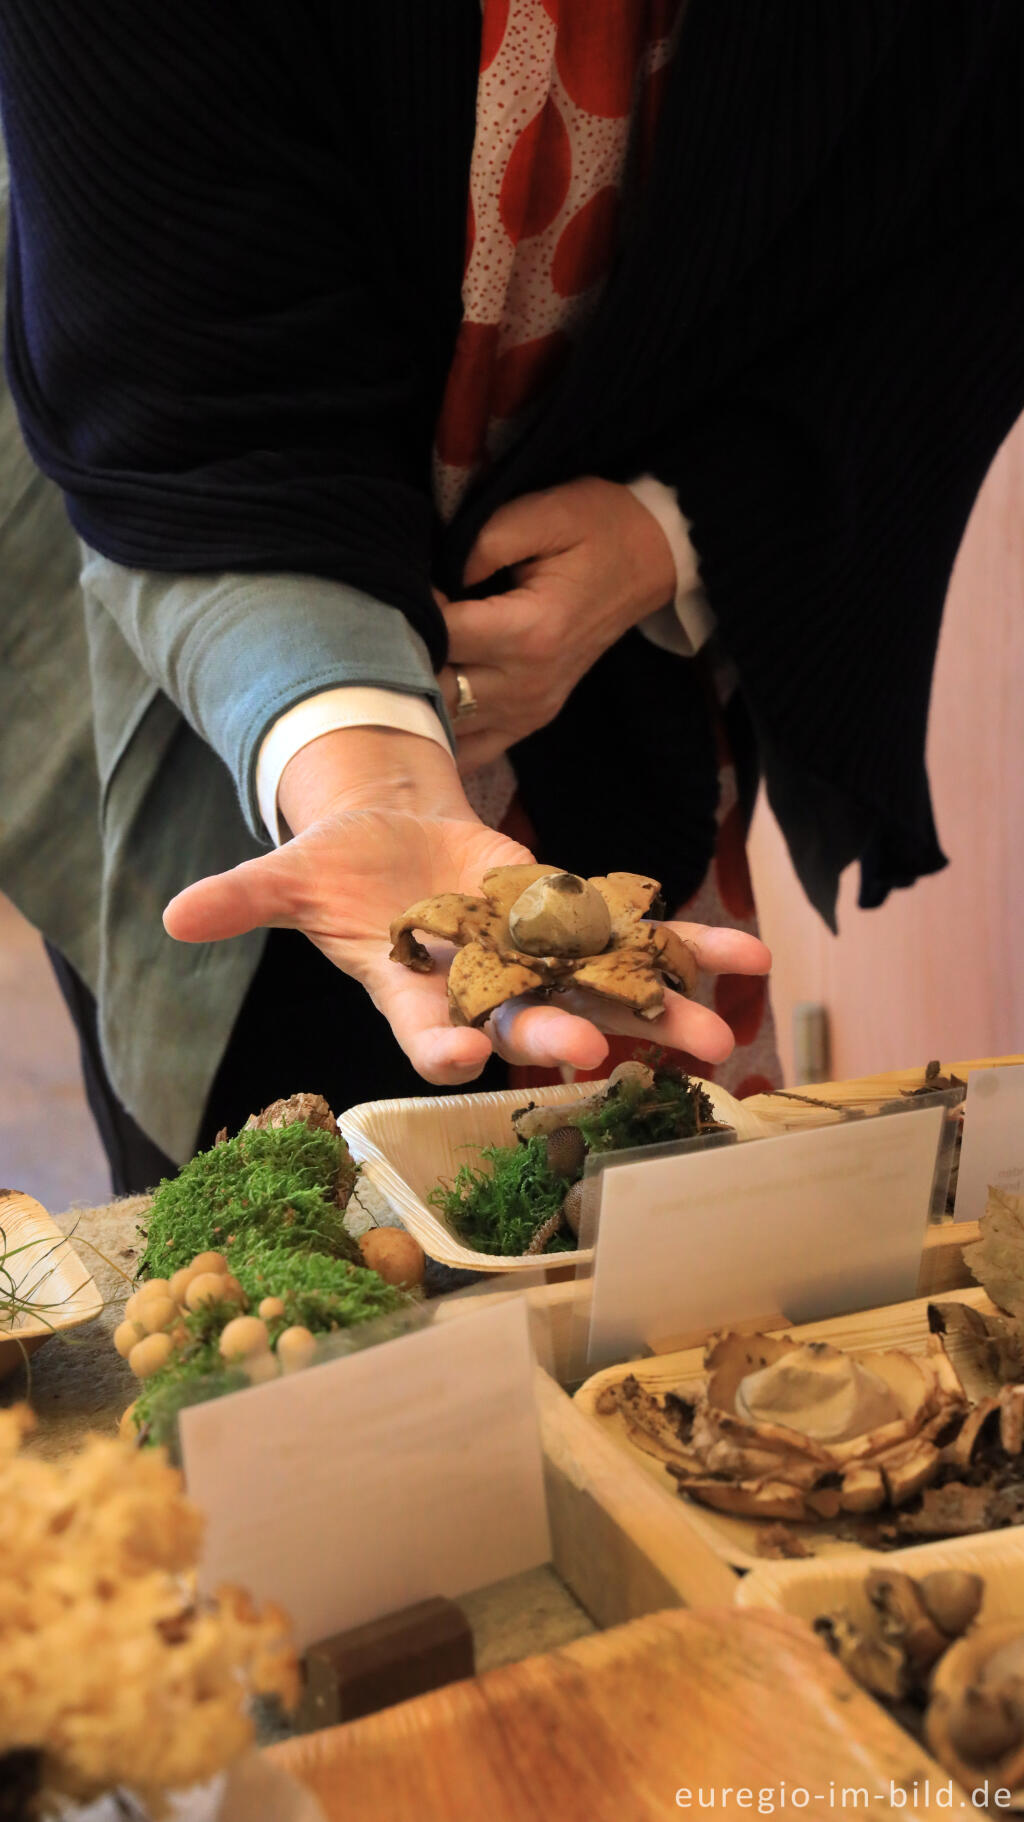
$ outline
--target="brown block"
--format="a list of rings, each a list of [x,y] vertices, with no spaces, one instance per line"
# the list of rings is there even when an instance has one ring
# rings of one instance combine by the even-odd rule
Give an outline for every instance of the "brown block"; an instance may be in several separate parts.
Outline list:
[[[452,1601],[438,1596],[311,1645],[303,1656],[304,1692],[294,1724],[298,1731],[307,1732],[364,1716],[474,1674],[475,1666],[472,1631],[461,1609]]]

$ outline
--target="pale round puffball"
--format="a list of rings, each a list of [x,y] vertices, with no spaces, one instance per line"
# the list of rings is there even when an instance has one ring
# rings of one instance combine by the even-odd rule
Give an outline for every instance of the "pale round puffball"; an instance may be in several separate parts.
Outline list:
[[[178,1318],[180,1306],[169,1296],[158,1296],[146,1299],[139,1312],[137,1320],[147,1334],[153,1334],[170,1328]]]
[[[228,1321],[220,1335],[219,1350],[223,1360],[234,1362],[243,1360],[255,1354],[267,1351],[270,1342],[266,1324],[257,1317],[241,1316]]]
[[[602,952],[610,940],[612,929],[610,909],[597,888],[580,876],[565,872],[543,876],[526,888],[513,903],[508,914],[509,932],[516,947],[527,954],[575,957],[595,955]]]
[[[185,1300],[188,1310],[195,1311],[208,1304],[225,1300],[225,1287],[226,1277],[224,1273],[204,1272],[196,1275],[188,1287]]]
[[[242,1285],[236,1277],[229,1273],[224,1275],[222,1279],[223,1289],[222,1294],[225,1300],[233,1302],[244,1308],[247,1300]]]
[[[127,1360],[133,1348],[144,1338],[146,1332],[140,1323],[130,1320],[124,1320],[114,1329],[113,1340],[117,1353],[123,1358]]]
[[[416,1239],[403,1228],[381,1226],[368,1229],[361,1237],[359,1243],[364,1264],[392,1285],[410,1287],[417,1285],[422,1281],[425,1269],[425,1252]]]
[[[267,1296],[258,1305],[258,1316],[267,1322],[279,1320],[285,1316],[285,1305],[280,1298],[273,1296]]]
[[[254,1386],[262,1384],[279,1377],[279,1365],[273,1352],[269,1351],[252,1354],[240,1363],[250,1384]]]
[[[147,1281],[136,1289],[126,1302],[124,1313],[126,1320],[141,1320],[141,1311],[145,1304],[154,1296],[161,1296],[169,1294],[170,1288],[168,1279],[154,1279]]]
[[[310,1365],[316,1352],[317,1343],[314,1335],[305,1326],[297,1325],[284,1330],[277,1340],[276,1353],[282,1372],[290,1373],[304,1369]]]
[[[138,1429],[135,1419],[136,1399],[126,1409],[121,1416],[118,1427],[118,1434],[120,1439],[126,1441],[134,1441],[138,1433]]]
[[[174,1273],[169,1281],[169,1294],[180,1305],[184,1304],[188,1288],[196,1274],[193,1266],[187,1266]]]
[[[228,1267],[226,1258],[217,1251],[205,1251],[194,1258],[187,1269],[194,1274],[212,1273],[222,1275],[227,1273]]]
[[[137,1343],[128,1356],[128,1364],[134,1374],[141,1379],[147,1379],[168,1363],[173,1353],[173,1345],[169,1336],[163,1333],[147,1335],[143,1340]]]
[[[170,1284],[167,1278],[152,1278],[145,1281],[139,1288],[136,1294],[141,1304],[157,1296],[166,1296],[170,1294]]]

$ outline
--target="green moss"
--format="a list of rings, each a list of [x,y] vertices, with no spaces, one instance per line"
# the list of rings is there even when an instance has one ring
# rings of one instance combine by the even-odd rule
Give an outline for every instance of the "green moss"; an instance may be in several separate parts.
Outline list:
[[[264,1237],[286,1248],[312,1249],[356,1262],[359,1249],[347,1232],[337,1194],[340,1186],[343,1201],[350,1192],[356,1169],[342,1137],[298,1123],[263,1131],[245,1131],[191,1160],[176,1178],[163,1181],[156,1192],[146,1231],[147,1245],[140,1262],[140,1273],[164,1277],[189,1264],[198,1253],[210,1249],[227,1252],[238,1237]]]
[[[442,1213],[465,1244],[482,1253],[508,1256],[526,1252],[535,1233],[561,1205],[568,1187],[564,1178],[555,1175],[548,1166],[546,1138],[539,1136],[512,1147],[484,1147],[480,1155],[491,1169],[463,1164],[450,1185],[441,1185],[430,1194],[429,1201]],[[576,1241],[563,1230],[546,1243],[545,1252],[573,1250]]]
[[[348,1327],[403,1308],[412,1301],[410,1294],[385,1282],[379,1275],[363,1266],[315,1252],[301,1253],[286,1245],[274,1245],[264,1241],[242,1241],[228,1251],[231,1270],[239,1280],[254,1311],[265,1296],[278,1296],[285,1304],[285,1319],[272,1326],[272,1339],[284,1327],[300,1324],[317,1334]]]
[[[535,1233],[562,1206],[568,1182],[550,1170],[545,1136],[539,1135],[519,1144],[481,1148],[481,1165],[462,1165],[451,1184],[441,1184],[427,1199],[444,1216],[460,1239],[480,1253],[507,1256],[526,1252]],[[566,1123],[579,1127],[589,1152],[601,1153],[685,1139],[719,1128],[710,1101],[698,1084],[657,1053],[644,1059],[654,1071],[653,1084],[626,1078],[615,1084],[597,1110],[576,1117],[567,1112]],[[542,1249],[546,1254],[574,1250],[576,1241],[563,1226]]]
[[[628,1078],[617,1083],[596,1111],[572,1120],[584,1136],[589,1152],[605,1152],[681,1140],[718,1128],[710,1101],[700,1085],[672,1066],[662,1064],[655,1067],[653,1084],[647,1085]]]

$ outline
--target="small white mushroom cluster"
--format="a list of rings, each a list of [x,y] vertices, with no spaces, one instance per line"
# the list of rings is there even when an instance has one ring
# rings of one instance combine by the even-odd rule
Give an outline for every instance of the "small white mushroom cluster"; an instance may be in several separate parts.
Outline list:
[[[273,1378],[300,1370],[310,1365],[316,1350],[316,1338],[310,1330],[300,1324],[283,1329],[272,1348],[268,1324],[283,1317],[284,1307],[279,1299],[269,1296],[260,1302],[257,1316],[243,1315],[228,1321],[220,1336],[219,1351],[225,1363],[243,1368],[251,1384],[261,1384]]]
[[[123,1320],[114,1333],[114,1345],[139,1380],[146,1380],[165,1367],[190,1338],[184,1318],[208,1305],[236,1305],[240,1314],[227,1320],[219,1338],[219,1352],[226,1364],[242,1367],[253,1385],[309,1365],[316,1351],[316,1340],[310,1329],[297,1325],[282,1329],[272,1346],[270,1326],[286,1318],[283,1300],[270,1295],[261,1301],[256,1314],[247,1313],[247,1299],[239,1280],[232,1275],[222,1253],[204,1252],[168,1279],[149,1279],[126,1303]]]
[[[114,1346],[138,1378],[147,1379],[167,1365],[173,1355],[188,1339],[184,1318],[207,1304],[222,1302],[245,1307],[246,1299],[241,1284],[231,1275],[223,1255],[213,1251],[203,1253],[169,1279],[157,1278],[148,1280],[126,1302],[123,1320],[114,1333]]]

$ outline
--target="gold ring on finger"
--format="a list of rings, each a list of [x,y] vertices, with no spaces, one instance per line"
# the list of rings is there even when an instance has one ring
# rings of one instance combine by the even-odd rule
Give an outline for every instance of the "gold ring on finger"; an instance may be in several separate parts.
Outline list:
[[[457,690],[457,701],[454,713],[454,720],[458,722],[470,718],[478,712],[479,704],[473,692],[467,676],[463,671],[455,670],[455,679]]]

